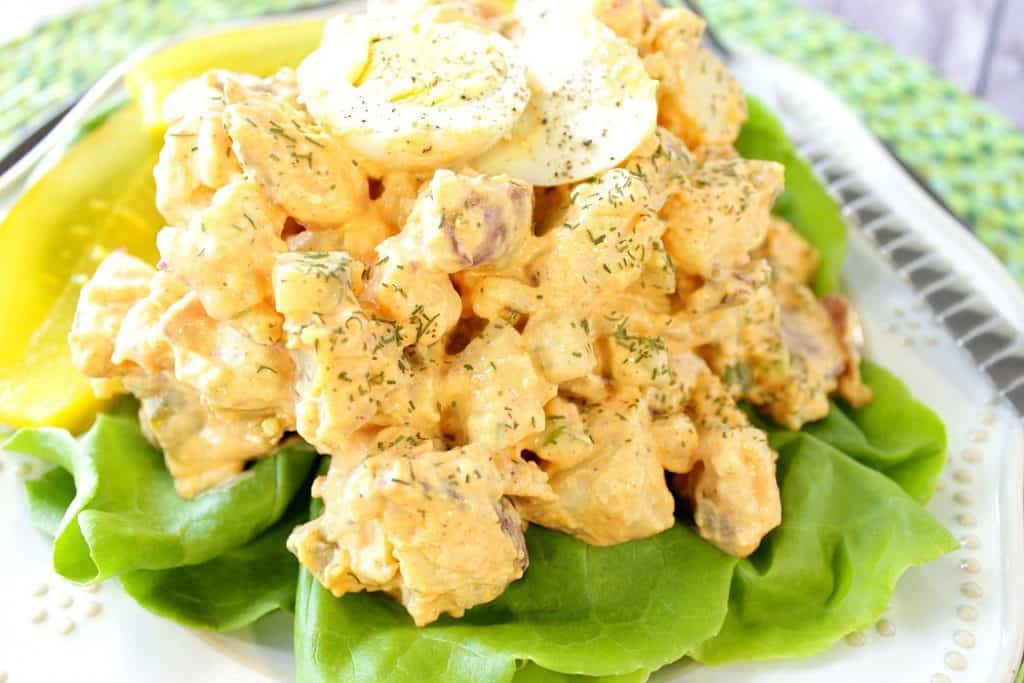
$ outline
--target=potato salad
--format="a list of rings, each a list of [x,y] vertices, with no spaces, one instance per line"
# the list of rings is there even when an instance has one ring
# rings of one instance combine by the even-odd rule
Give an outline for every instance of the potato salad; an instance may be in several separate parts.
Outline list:
[[[372,2],[367,12],[331,19],[319,47],[297,68],[266,77],[214,70],[179,87],[162,103],[167,130],[155,173],[158,207],[165,219],[156,268],[121,252],[109,254],[82,292],[70,338],[74,362],[100,396],[135,395],[145,436],[162,451],[179,495],[190,499],[233,480],[295,433],[331,460],[312,486],[323,513],[293,531],[287,546],[332,594],[381,590],[400,602],[419,626],[492,600],[528,570],[525,529],[531,522],[601,546],[653,536],[681,520],[726,553],[746,557],[782,519],[773,450],[741,404],[792,430],[827,415],[832,394],[858,407],[872,399],[859,374],[860,327],[844,298],[813,294],[818,253],[771,210],[785,180],[781,164],[740,158],[733,147],[746,114],[744,93],[722,63],[700,44],[704,24],[693,13],[644,0],[469,0]]]

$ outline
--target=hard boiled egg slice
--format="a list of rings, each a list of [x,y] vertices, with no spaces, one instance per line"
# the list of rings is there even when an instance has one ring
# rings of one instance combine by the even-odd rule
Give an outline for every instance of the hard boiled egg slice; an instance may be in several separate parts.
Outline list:
[[[495,144],[522,114],[530,97],[525,71],[511,43],[503,37],[460,22],[403,21],[397,17],[342,16],[329,23],[321,46],[298,67],[300,96],[314,117],[358,154],[387,169],[408,170],[439,168],[476,156]]]
[[[517,0],[516,13],[521,29],[515,42],[526,67],[532,94],[526,111],[503,140],[471,163],[475,169],[489,174],[506,173],[536,185],[553,186],[582,180],[622,163],[655,129],[657,116],[656,83],[648,75],[635,49],[595,18],[586,3],[571,1]]]

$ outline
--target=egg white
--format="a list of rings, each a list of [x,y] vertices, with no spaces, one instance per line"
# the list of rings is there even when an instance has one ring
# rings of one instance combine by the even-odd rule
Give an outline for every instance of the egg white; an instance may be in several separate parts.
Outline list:
[[[474,167],[486,173],[505,173],[545,187],[580,181],[622,163],[655,129],[657,118],[656,82],[649,77],[636,50],[595,18],[586,3],[519,0],[515,6],[519,27],[515,40],[517,50],[526,67],[531,93],[528,107],[503,140],[472,162]]]
[[[435,22],[364,16],[341,16],[329,22],[321,46],[301,64],[297,72],[301,98],[313,116],[361,157],[393,170],[418,170],[444,167],[477,156],[502,138],[524,112],[530,95],[525,70],[516,50],[505,37],[462,22]]]

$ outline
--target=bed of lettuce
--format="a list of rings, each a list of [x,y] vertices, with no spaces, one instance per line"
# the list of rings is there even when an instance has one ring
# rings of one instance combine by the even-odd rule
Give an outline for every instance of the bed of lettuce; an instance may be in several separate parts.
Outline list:
[[[89,430],[77,438],[58,428],[18,430],[2,448],[41,458],[55,467],[26,487],[32,524],[54,538],[53,567],[60,575],[82,583],[116,577],[142,607],[192,627],[232,631],[280,608],[295,611],[295,651],[299,681],[420,681],[550,683],[596,679],[626,683],[645,681],[652,671],[686,656],[707,663],[808,655],[873,622],[886,607],[898,578],[909,567],[931,561],[957,547],[954,538],[925,511],[945,461],[945,431],[941,421],[883,369],[866,361],[863,375],[876,394],[874,402],[858,411],[836,403],[827,418],[794,433],[763,424],[779,454],[778,477],[783,503],[783,520],[752,557],[736,561],[697,537],[685,520],[656,537],[607,548],[590,547],[570,537],[533,526],[527,534],[531,563],[528,574],[492,603],[475,608],[458,620],[444,618],[427,628],[416,628],[400,606],[381,594],[354,594],[335,600],[301,569],[283,545],[289,530],[310,515],[309,485],[318,456],[298,440],[289,442],[229,486],[185,502],[176,496],[160,454],[144,440],[129,400],[97,418]],[[746,156],[785,163],[787,188],[775,207],[822,253],[823,265],[815,286],[820,294],[836,289],[845,249],[844,227],[837,207],[793,148],[774,116],[754,100],[737,148]]]

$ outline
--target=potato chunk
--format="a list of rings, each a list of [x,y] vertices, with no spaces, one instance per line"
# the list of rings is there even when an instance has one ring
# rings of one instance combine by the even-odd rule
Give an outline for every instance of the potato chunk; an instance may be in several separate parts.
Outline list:
[[[658,81],[659,124],[669,129],[692,149],[711,146],[729,146],[734,143],[746,118],[746,103],[742,89],[724,64],[712,53],[699,45],[705,26],[702,19],[686,9],[673,9],[659,13],[646,28],[640,46],[648,73]]]
[[[620,36],[638,48],[643,46],[645,42],[645,37],[652,23],[662,12],[661,6],[654,0],[591,0],[594,16]]]
[[[802,284],[810,284],[817,272],[821,261],[820,255],[788,222],[772,215],[769,220],[764,242],[756,252],[758,256],[768,261],[777,276],[790,279]]]
[[[280,236],[286,217],[280,209],[268,202],[257,184],[240,179],[217,191],[209,208],[196,214],[185,228],[167,227],[158,234],[157,243],[162,258],[169,268],[195,291],[209,315],[218,320],[228,320],[269,299],[271,295],[270,276],[276,255],[287,250]]]
[[[733,394],[751,402],[785,427],[798,430],[803,424],[825,417],[829,410],[829,396],[837,391],[857,406],[869,399],[870,393],[859,378],[859,326],[845,301],[835,295],[819,302],[809,288],[784,275],[772,282],[762,277],[752,279],[749,270],[733,272],[724,279],[711,280],[691,295],[686,304],[701,309],[700,303],[727,302],[720,306],[704,310],[698,317],[705,344],[702,353]]]
[[[764,241],[772,207],[783,186],[783,167],[777,163],[742,159],[734,154],[714,152],[708,155],[686,186],[668,200],[661,213],[668,226],[664,236],[664,243],[677,268],[686,274],[710,277],[718,270],[740,266],[750,260],[749,252]]]
[[[205,74],[182,85],[167,97],[164,106],[164,116],[169,124],[154,175],[156,183],[156,205],[170,225],[184,226],[198,213],[207,207],[216,191],[241,175],[242,171],[230,148],[232,144],[224,125],[224,102],[223,91],[225,79],[232,77],[225,72],[214,71]],[[256,78],[240,76],[250,85],[256,83]]]
[[[178,382],[168,372],[154,375],[138,375],[125,378],[125,384],[140,400],[140,424],[147,438],[162,450],[167,467],[173,478],[177,493],[184,498],[192,498],[239,475],[250,461],[270,454],[283,435],[286,425],[282,420],[261,413],[222,411],[213,412],[205,405],[198,392]]]
[[[287,343],[297,370],[296,392],[296,417],[298,433],[323,452],[334,454],[343,448],[348,437],[372,418],[395,387],[408,379],[401,362],[402,340],[400,326],[363,309],[356,296],[362,287],[362,264],[342,252],[297,252],[280,255],[274,267],[273,284],[277,308],[284,317]]]
[[[415,345],[430,346],[450,332],[462,314],[462,301],[448,275],[467,269],[499,267],[531,234],[533,195],[528,185],[505,177],[458,175],[448,171],[438,171],[421,191],[401,232],[377,246],[377,260],[370,285],[376,302],[390,317],[404,324]]]
[[[147,295],[133,306],[125,317],[117,334],[113,359],[115,363],[131,363],[146,373],[173,372],[174,358],[170,344],[160,324],[164,315],[172,305],[184,298],[190,292],[185,284],[169,273],[158,271],[152,278]]]
[[[501,323],[492,323],[461,352],[454,357],[446,375],[442,404],[445,411],[443,421],[459,442],[481,444],[493,448],[501,448],[514,444],[529,434],[541,429],[544,424],[544,406],[556,393],[556,388],[544,378],[525,349],[520,335],[512,328]]]
[[[838,381],[838,393],[854,407],[860,407],[872,401],[872,391],[862,380],[860,369],[861,353],[864,343],[864,335],[858,314],[844,297],[836,294],[831,294],[822,298],[820,303],[828,311],[833,323],[835,332],[843,346],[844,356],[844,367]]]
[[[775,477],[775,454],[768,445],[764,432],[753,427],[743,427],[736,429],[718,428],[702,431],[697,454],[699,464],[688,474],[680,477],[682,492],[693,500],[695,522],[701,536],[725,552],[742,558],[756,550],[763,537],[781,522],[781,505]]]
[[[654,241],[660,239],[665,230],[665,224],[654,215],[652,207],[657,205],[659,192],[650,179],[623,168],[614,168],[592,181],[579,184],[574,188],[567,211],[557,218],[557,225],[541,238],[540,253],[527,269],[529,277],[543,290],[558,292],[567,297],[585,291],[593,298],[625,290],[640,280],[648,252]]]
[[[735,142],[747,115],[746,104],[743,90],[724,64],[711,52],[704,48],[696,48],[685,59],[675,63],[669,59],[665,65],[648,59],[649,71],[655,74],[675,74],[663,79],[658,93],[659,111],[659,122],[686,142],[692,150],[707,146],[731,145]],[[673,80],[674,87],[666,86]]]
[[[101,263],[93,277],[82,288],[69,339],[73,364],[86,376],[96,378],[106,377],[117,374],[119,363],[113,359],[117,334],[131,308],[148,294],[151,281],[156,271],[149,265],[123,252],[114,252]]]
[[[555,397],[545,407],[545,427],[543,431],[531,435],[518,444],[519,449],[529,451],[541,458],[547,467],[570,468],[590,457],[595,443],[589,433],[585,419],[577,404],[562,397]]]
[[[264,345],[253,341],[229,324],[212,319],[206,313],[195,294],[188,294],[169,309],[160,321],[161,329],[172,349],[177,380],[197,391],[206,405],[217,411],[237,411],[269,413],[279,417],[291,415],[292,410],[292,385],[294,381],[294,365],[287,351],[281,345]],[[289,427],[292,421],[289,417],[284,420]]]
[[[502,261],[530,234],[533,205],[533,193],[529,184],[503,176],[479,176],[459,175],[442,169],[436,172],[431,181],[423,188],[402,231],[393,241],[400,243],[391,248],[409,259],[416,258],[428,269],[450,274],[464,269],[485,266],[500,267]]]
[[[624,390],[600,404],[588,405],[584,411],[585,437],[563,432],[566,436],[551,435],[551,446],[557,446],[561,438],[572,438],[586,449],[586,457],[577,456],[567,459],[559,454],[556,461],[542,462],[542,469],[548,474],[550,486],[557,497],[555,501],[533,500],[517,501],[526,520],[545,526],[561,530],[594,545],[609,545],[654,535],[672,526],[674,502],[665,482],[665,478],[653,440],[650,415],[645,402],[637,390]],[[542,441],[537,452],[542,459],[547,451]],[[587,447],[584,438],[589,438],[591,444]]]
[[[523,331],[523,342],[547,379],[552,383],[557,384],[582,377],[593,371],[596,365],[596,356],[590,337],[589,321],[584,318],[577,318],[564,311],[556,312],[546,312],[531,316]]]
[[[271,200],[302,225],[315,229],[340,226],[357,219],[369,210],[368,178],[354,162],[351,154],[337,139],[324,133],[308,113],[291,97],[286,97],[271,89],[267,91],[242,87],[230,81],[224,91],[228,102],[224,115],[225,126],[232,141],[232,147],[246,176],[260,185]]]
[[[528,564],[523,523],[514,505],[503,495],[507,485],[496,457],[477,445],[443,451],[409,433],[387,430],[348,444],[346,457],[334,457],[327,475],[317,479],[312,492],[324,501],[324,514],[293,531],[287,546],[323,585],[337,596],[360,591],[386,591],[402,602],[417,625],[424,626],[445,613],[458,617],[472,606],[495,599],[513,581],[522,576]],[[397,444],[382,453],[375,444]]]

